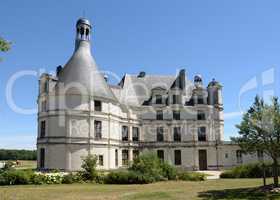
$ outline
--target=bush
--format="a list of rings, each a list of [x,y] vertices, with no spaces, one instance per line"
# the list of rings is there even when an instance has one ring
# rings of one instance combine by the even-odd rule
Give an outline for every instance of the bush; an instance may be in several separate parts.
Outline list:
[[[46,184],[45,176],[42,174],[33,174],[31,177],[30,181],[32,184],[39,185]]]
[[[173,166],[165,162],[162,162],[160,166],[162,170],[162,176],[168,179],[169,180],[176,180],[177,174],[177,169]]]
[[[177,173],[177,178],[178,180],[187,181],[202,181],[206,180],[206,175],[202,173],[194,172],[181,171]]]
[[[143,154],[139,156],[139,157],[135,159],[132,165],[129,169],[129,170],[138,173],[136,174],[141,174],[147,176],[148,176],[152,179],[150,180],[159,181],[164,179],[162,166],[163,166],[161,161],[155,154],[151,153],[146,153],[148,154]]]
[[[260,163],[257,163],[253,164],[249,164],[238,166],[224,172],[219,176],[222,178],[261,178],[263,175],[263,165]],[[273,173],[269,164],[266,164],[266,176],[268,177],[272,177],[273,175]]]
[[[83,180],[88,181],[94,181],[98,175],[97,172],[96,168],[97,164],[97,157],[93,155],[89,155],[83,159],[83,162],[81,168],[82,166],[83,171],[81,172],[82,174]]]
[[[18,170],[7,170],[9,171],[5,171],[0,174],[0,185],[21,185],[28,184],[30,183],[31,173],[31,172],[24,171]]]
[[[110,184],[144,184],[151,183],[155,181],[154,178],[147,175],[141,174],[141,173],[129,170],[125,171],[121,171],[111,172],[107,175],[105,179],[105,183]]]
[[[77,173],[77,174],[70,173],[70,174],[65,175],[62,180],[62,183],[65,184],[81,183],[82,182],[82,178],[81,178],[80,174]]]

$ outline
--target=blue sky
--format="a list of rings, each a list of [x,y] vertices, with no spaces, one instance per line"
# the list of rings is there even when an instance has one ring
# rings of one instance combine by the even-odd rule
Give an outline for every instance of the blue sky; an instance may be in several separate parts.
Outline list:
[[[235,126],[240,120],[239,110],[246,110],[257,93],[268,98],[270,94],[279,95],[280,43],[280,18],[280,1],[242,0],[229,1],[219,0],[208,1],[204,0],[176,0],[172,1],[158,0],[149,0],[133,1],[129,0],[71,1],[62,0],[58,1],[20,1],[10,0],[1,2],[0,23],[0,36],[13,42],[12,50],[8,53],[0,54],[4,59],[0,64],[0,148],[35,148],[36,134],[37,129],[36,114],[26,115],[15,113],[7,103],[6,94],[7,84],[13,74],[23,70],[33,70],[38,73],[43,70],[50,72],[55,70],[57,65],[64,65],[73,52],[74,44],[74,28],[76,20],[83,14],[92,21],[93,25],[92,51],[100,69],[111,71],[121,76],[125,73],[136,74],[140,71],[145,71],[149,74],[175,74],[178,69],[185,68],[189,79],[193,79],[194,74],[202,74],[205,86],[214,77],[222,83],[224,87],[223,91],[225,112],[225,139],[237,134]],[[17,105],[23,108],[36,108],[36,102],[38,90],[38,77],[32,76],[25,76],[16,80],[12,91],[13,98]]]

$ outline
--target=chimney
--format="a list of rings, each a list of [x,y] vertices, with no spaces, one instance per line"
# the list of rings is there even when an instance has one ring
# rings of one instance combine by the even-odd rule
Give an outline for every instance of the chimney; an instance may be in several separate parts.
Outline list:
[[[56,71],[56,75],[58,78],[60,71],[61,73],[62,67],[60,64],[59,66],[57,66]]]
[[[146,73],[143,71],[141,71],[137,77],[140,78],[141,78],[145,77]]]

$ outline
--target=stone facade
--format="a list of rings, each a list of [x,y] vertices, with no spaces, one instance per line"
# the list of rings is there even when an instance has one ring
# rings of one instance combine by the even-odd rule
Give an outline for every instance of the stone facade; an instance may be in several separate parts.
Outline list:
[[[243,163],[255,161],[259,158],[254,155],[241,155],[237,145],[229,143],[223,141],[224,127],[222,92],[222,85],[213,79],[205,88],[201,75],[195,76],[194,81],[188,80],[183,69],[175,76],[146,75],[143,71],[136,75],[125,75],[118,85],[110,85],[103,74],[99,72],[96,64],[91,54],[90,45],[91,25],[87,19],[79,19],[76,25],[76,43],[73,55],[64,67],[58,67],[56,75],[42,74],[39,82],[38,111],[38,137],[37,141],[38,155],[38,169],[60,169],[68,171],[75,171],[81,168],[82,158],[90,154],[98,155],[98,169],[113,169],[124,167],[143,151],[153,151],[162,159],[177,166],[191,170],[210,170],[228,168]]]

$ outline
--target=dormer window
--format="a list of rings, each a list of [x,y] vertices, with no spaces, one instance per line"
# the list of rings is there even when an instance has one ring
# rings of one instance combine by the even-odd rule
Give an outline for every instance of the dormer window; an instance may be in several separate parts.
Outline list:
[[[173,113],[173,120],[180,120],[180,111],[174,110]]]
[[[156,100],[156,104],[162,104],[163,103],[162,96],[163,95],[155,95]]]
[[[173,99],[172,97],[173,101],[173,104],[179,104],[180,102],[180,96],[178,95],[173,95]]]
[[[198,110],[197,113],[197,120],[206,120],[206,117],[204,111]]]
[[[163,111],[161,110],[157,110],[156,117],[157,120],[163,120]]]
[[[204,104],[204,98],[202,96],[198,96],[197,100],[197,104]]]

